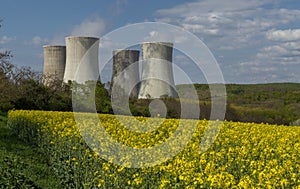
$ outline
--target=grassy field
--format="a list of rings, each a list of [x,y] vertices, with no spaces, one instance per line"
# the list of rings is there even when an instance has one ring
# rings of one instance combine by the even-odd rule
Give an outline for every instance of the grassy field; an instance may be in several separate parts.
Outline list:
[[[60,183],[53,174],[53,172],[48,166],[47,158],[46,158],[34,147],[26,144],[18,139],[16,135],[11,132],[11,130],[6,127],[7,116],[5,114],[1,114],[0,117],[0,188],[53,188],[61,188]]]

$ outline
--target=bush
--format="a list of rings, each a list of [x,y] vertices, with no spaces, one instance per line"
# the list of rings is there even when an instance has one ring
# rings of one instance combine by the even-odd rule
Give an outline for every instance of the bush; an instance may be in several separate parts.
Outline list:
[[[20,173],[18,168],[22,162],[20,162],[16,159],[12,157],[8,157],[8,156],[1,160],[0,161],[0,188],[9,188],[13,187],[22,189],[33,188],[40,188],[40,187],[36,185],[34,181],[27,177],[22,173]]]
[[[292,126],[300,126],[300,119],[297,120],[290,124]]]

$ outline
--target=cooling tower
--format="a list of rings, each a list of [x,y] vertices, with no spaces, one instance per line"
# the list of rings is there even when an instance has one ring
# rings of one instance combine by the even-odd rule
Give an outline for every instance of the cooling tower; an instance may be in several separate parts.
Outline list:
[[[65,68],[66,60],[66,47],[64,46],[55,46],[47,45],[49,46],[44,46],[44,57],[43,82],[46,85],[48,85],[51,79],[52,80],[63,80]]]
[[[142,56],[143,60],[142,67],[142,79],[138,98],[143,99],[149,99],[169,97],[178,97],[175,90],[175,86],[173,74],[172,58],[173,48],[173,44],[164,42],[147,42],[142,44]]]
[[[86,37],[72,36],[70,37],[66,37],[66,49],[67,53],[66,60],[66,64],[64,76],[64,82],[72,81],[76,81],[78,83],[83,83],[90,80],[97,80],[100,78],[99,75],[98,51],[99,49],[99,38],[91,37]]]
[[[139,51],[137,50],[114,50],[113,53],[113,70],[111,82],[111,89],[112,95],[124,96],[133,98],[137,98],[138,97],[140,77],[139,76]]]

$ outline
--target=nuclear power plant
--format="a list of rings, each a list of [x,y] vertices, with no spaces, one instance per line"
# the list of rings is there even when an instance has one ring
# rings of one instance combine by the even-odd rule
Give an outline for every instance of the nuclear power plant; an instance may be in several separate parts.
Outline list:
[[[78,83],[83,83],[86,81],[99,79],[99,65],[98,58],[99,42],[99,38],[91,37],[87,37],[74,36],[70,37],[66,37],[65,42],[66,40],[66,53],[67,51],[66,60],[66,64],[63,81],[66,83],[69,81],[75,81]]]
[[[139,89],[139,84],[140,80],[139,73],[139,53],[141,53],[137,50],[114,50],[113,53],[113,64],[112,71],[111,88],[112,94],[116,94],[117,92],[117,95],[128,96],[131,98],[136,98],[138,97]]]
[[[44,50],[44,64],[43,75],[44,75],[43,79],[43,83],[46,85],[48,85],[49,84],[51,79],[63,80],[65,68],[66,60],[66,46],[62,46],[58,45],[55,46],[49,45],[47,46],[43,46]]]
[[[140,80],[139,69],[139,58],[140,52],[137,50],[129,50],[125,49],[113,51],[113,62],[111,82],[110,88],[112,93],[120,94],[127,97],[143,99],[148,99],[163,98],[167,97],[176,98],[177,94],[175,90],[175,84],[174,80],[172,59],[173,53],[173,43],[163,42],[146,42],[141,44],[142,50],[142,74]],[[51,74],[56,76],[65,83],[71,81],[75,81],[78,83],[84,83],[91,80],[100,80],[98,56],[99,52],[99,38],[93,37],[71,36],[65,38],[66,46],[44,46],[44,75]]]
[[[149,99],[169,97],[177,97],[175,90],[175,85],[174,81],[172,60],[173,50],[173,44],[165,42],[147,42],[142,44],[142,60],[143,58],[142,67],[142,79],[139,93],[138,98],[141,99]]]

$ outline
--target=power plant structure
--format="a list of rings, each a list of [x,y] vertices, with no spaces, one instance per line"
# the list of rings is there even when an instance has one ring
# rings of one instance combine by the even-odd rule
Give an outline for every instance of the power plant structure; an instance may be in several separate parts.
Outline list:
[[[98,52],[99,48],[99,38],[93,37],[70,36],[65,38],[66,44],[66,53],[67,51],[66,60],[66,64],[63,81],[66,83],[69,81],[75,81],[78,83],[84,83],[90,80],[96,80],[100,79],[99,74]]]
[[[63,80],[65,70],[66,58],[66,46],[56,45],[46,45],[48,46],[43,46],[44,52],[44,60],[43,77],[43,81],[44,85],[49,85],[51,82],[51,80]]]
[[[139,75],[139,57],[140,51],[136,50],[129,50],[126,49],[122,50],[115,50],[112,52],[113,56],[113,60],[112,75],[111,84],[110,88],[112,93],[115,97],[121,97],[121,96],[125,97],[136,98],[138,97],[139,89],[140,78]]]
[[[178,97],[175,88],[172,59],[173,53],[173,43],[165,42],[146,42],[141,44],[142,50],[142,74],[140,78],[139,63],[140,50],[127,50],[129,49],[115,50],[112,52],[113,58],[113,65],[110,90],[111,88],[112,97],[115,96],[130,98],[149,99],[162,98],[169,97],[174,98]],[[99,38],[95,37],[71,36],[65,38],[66,46],[52,45],[44,46],[44,75],[55,75],[57,79],[62,80],[65,84],[72,80],[82,84],[88,81],[100,80],[98,56],[99,52]],[[43,84],[47,85],[47,80],[43,80]]]
[[[175,90],[175,85],[173,73],[172,57],[173,53],[173,43],[163,42],[146,42],[142,44],[142,60],[143,58],[142,67],[142,76],[140,89],[138,97],[140,99],[149,99],[171,97],[177,97],[177,94]]]

